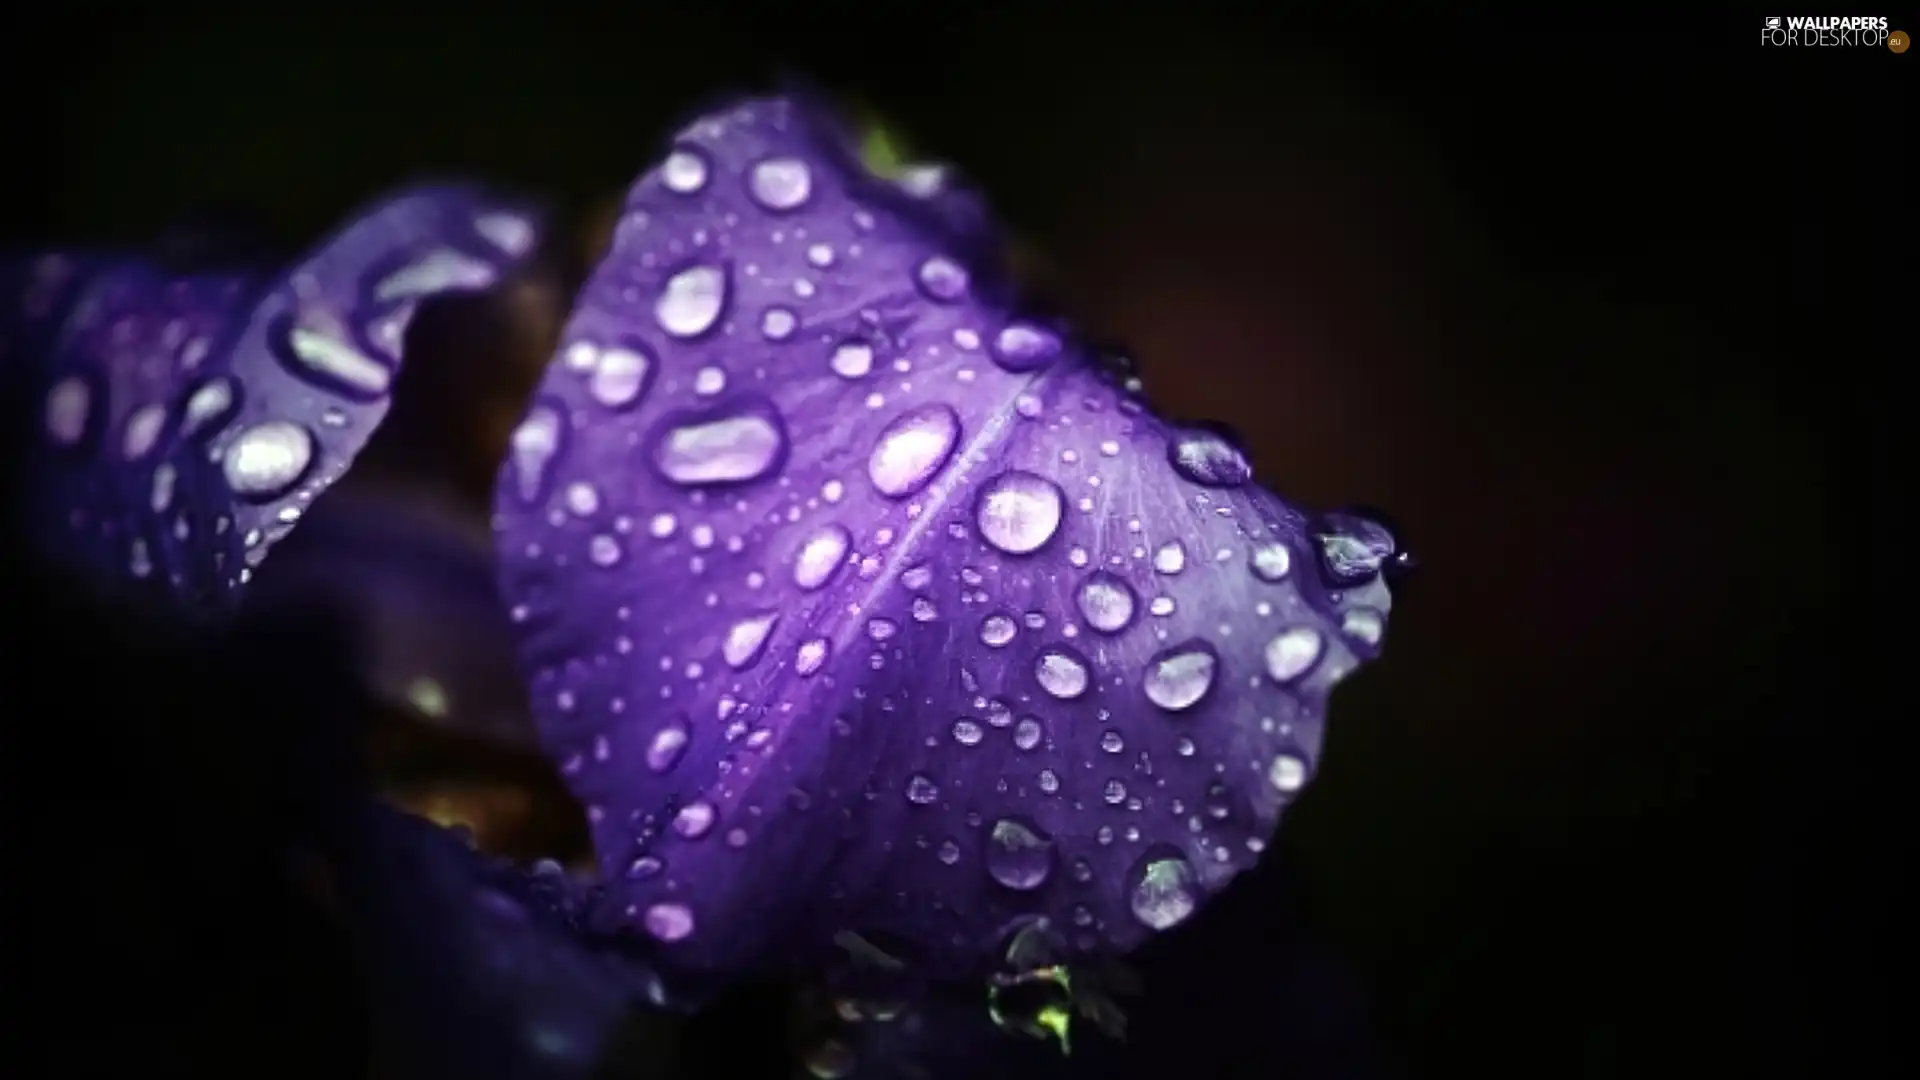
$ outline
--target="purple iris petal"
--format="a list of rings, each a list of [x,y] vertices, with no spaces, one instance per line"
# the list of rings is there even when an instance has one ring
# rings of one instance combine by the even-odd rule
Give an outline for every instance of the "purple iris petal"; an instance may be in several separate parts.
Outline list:
[[[177,276],[152,261],[135,257],[100,260],[63,290],[47,276],[61,262],[39,259],[26,283],[27,308],[66,310],[1,327],[37,395],[43,468],[36,469],[33,514],[43,547],[103,583],[157,585],[190,611],[222,600],[350,462],[384,414],[406,327],[420,301],[442,291],[484,288],[530,252],[534,225],[526,210],[466,189],[418,189],[387,199],[358,216],[274,283],[241,272]]]
[[[720,972],[759,963],[774,943],[814,945],[845,929],[887,943],[929,976],[968,974],[995,965],[1004,927],[1045,914],[1080,956],[1125,950],[1180,923],[1256,858],[1317,764],[1328,692],[1378,644],[1389,600],[1378,574],[1327,585],[1307,516],[1250,481],[1246,458],[1215,429],[1174,426],[1145,408],[1124,368],[1015,304],[1002,268],[967,256],[949,218],[858,166],[839,127],[789,100],[754,100],[699,120],[633,189],[609,254],[588,283],[504,468],[497,498],[498,552],[543,740],[588,810],[614,913],[662,942],[669,961]]]

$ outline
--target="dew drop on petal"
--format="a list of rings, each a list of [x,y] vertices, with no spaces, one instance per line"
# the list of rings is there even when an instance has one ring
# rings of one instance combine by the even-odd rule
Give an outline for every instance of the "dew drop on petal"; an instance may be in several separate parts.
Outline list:
[[[1250,553],[1250,568],[1254,575],[1262,581],[1275,582],[1283,580],[1290,572],[1292,560],[1291,552],[1287,545],[1279,541],[1272,541],[1255,546]]]
[[[691,909],[681,903],[664,902],[651,905],[643,915],[643,923],[648,933],[659,941],[670,943],[683,940],[692,934],[694,927],[694,919]]]
[[[316,441],[307,429],[291,421],[267,421],[242,431],[225,450],[222,463],[223,474],[234,493],[244,498],[259,499],[271,498],[285,492],[304,475],[313,462]]]
[[[931,403],[904,412],[887,425],[875,442],[868,464],[868,477],[880,493],[891,498],[902,498],[920,490],[944,467],[953,454],[960,435],[960,419],[951,407],[941,403]]]
[[[1186,861],[1176,854],[1149,855],[1136,870],[1128,898],[1129,910],[1140,923],[1155,931],[1163,931],[1178,925],[1191,916],[1198,906],[1197,888],[1194,873]]]
[[[1195,640],[1157,654],[1149,660],[1142,685],[1146,696],[1156,705],[1168,711],[1183,711],[1199,703],[1212,689],[1218,664],[1214,650],[1202,642]]]
[[[828,525],[818,530],[805,541],[794,561],[793,578],[795,585],[807,592],[823,587],[845,560],[852,542],[850,532],[840,525]]]
[[[728,281],[726,271],[717,266],[695,265],[682,270],[671,277],[656,301],[654,311],[659,326],[670,335],[680,338],[696,337],[710,330],[717,322],[726,302]]]
[[[710,418],[672,426],[656,445],[654,460],[662,475],[675,483],[690,485],[750,482],[773,472],[786,452],[786,432],[775,416],[758,411],[746,411],[739,414]]]
[[[998,550],[1010,554],[1029,554],[1046,545],[1057,533],[1063,516],[1064,494],[1053,482],[1030,472],[1009,469],[983,486],[976,504],[976,523],[982,538]]]
[[[1007,888],[1019,891],[1028,891],[1041,887],[1050,876],[1054,852],[1053,841],[1032,824],[1019,819],[1009,818],[996,821],[990,834],[986,855],[988,873],[996,882]]]
[[[1296,680],[1310,670],[1319,659],[1323,650],[1324,641],[1319,631],[1309,626],[1295,626],[1282,631],[1269,641],[1264,651],[1267,673],[1275,682],[1286,683]]]
[[[780,617],[777,612],[770,612],[738,620],[730,627],[722,642],[722,655],[725,662],[736,670],[743,670],[757,662],[764,650],[772,630]]]
[[[1077,590],[1076,600],[1083,618],[1090,627],[1100,632],[1111,634],[1124,630],[1133,620],[1136,607],[1136,597],[1130,586],[1117,576],[1103,571],[1090,575]]]
[[[806,162],[798,158],[788,157],[775,157],[758,162],[751,169],[748,182],[749,191],[754,201],[764,209],[783,212],[797,209],[808,202],[812,189],[812,173]]]
[[[1042,689],[1053,697],[1065,700],[1075,699],[1085,694],[1090,685],[1091,675],[1084,661],[1061,646],[1055,646],[1041,653],[1035,662],[1035,677]]]

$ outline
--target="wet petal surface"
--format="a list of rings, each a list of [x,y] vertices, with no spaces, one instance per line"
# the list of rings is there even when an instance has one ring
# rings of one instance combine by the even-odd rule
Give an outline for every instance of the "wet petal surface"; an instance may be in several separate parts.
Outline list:
[[[1125,366],[1103,359],[1062,326],[1020,308],[1000,267],[976,257],[952,216],[859,166],[837,126],[788,100],[756,100],[701,119],[633,190],[610,253],[588,283],[500,479],[496,543],[543,741],[588,809],[613,915],[662,941],[666,961],[721,971],[758,964],[777,939],[808,948],[846,928],[895,946],[910,965],[936,976],[984,971],[1006,925],[1044,914],[1079,956],[1122,951],[1183,922],[1259,854],[1317,763],[1329,691],[1377,648],[1390,597],[1368,560],[1377,538],[1325,541],[1355,524],[1312,519],[1252,482],[1245,456],[1219,431],[1171,425],[1146,409]],[[572,512],[569,493],[583,484],[596,491],[589,512]],[[1338,577],[1318,572],[1330,549],[1344,560]]]
[[[281,277],[239,271],[180,275],[155,259],[40,257],[5,301],[25,317],[0,322],[7,362],[41,403],[35,447],[47,464],[36,471],[31,514],[44,548],[103,584],[152,586],[190,610],[218,606],[351,462],[385,412],[407,325],[420,301],[443,291],[485,288],[531,251],[533,218],[522,208],[474,191],[438,187],[404,192],[366,209]]]

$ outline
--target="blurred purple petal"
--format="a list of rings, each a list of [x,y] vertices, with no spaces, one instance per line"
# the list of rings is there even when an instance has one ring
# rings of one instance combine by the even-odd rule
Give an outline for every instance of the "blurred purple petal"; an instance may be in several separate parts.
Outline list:
[[[1317,764],[1328,693],[1378,645],[1390,599],[1384,582],[1360,568],[1327,585],[1307,516],[1251,482],[1245,457],[1217,431],[1168,424],[1134,398],[1134,383],[1058,325],[1016,306],[1003,268],[966,256],[951,219],[857,165],[844,130],[786,99],[746,102],[692,124],[633,190],[609,254],[590,280],[504,467],[497,498],[498,552],[544,743],[588,808],[613,916],[654,936],[668,962],[719,972],[761,964],[774,944],[819,948],[841,929],[887,944],[932,978],[990,969],[1007,926],[1038,913],[1065,931],[1074,957],[1124,951],[1185,919],[1257,857]]]
[[[397,811],[370,803],[363,812],[359,846],[343,866],[349,915],[371,956],[376,1006],[391,1020],[421,1075],[469,1075],[511,1080],[589,1076],[598,1067],[620,1025],[638,1008],[666,1004],[664,990],[642,959],[614,942],[582,933],[580,916],[590,900],[589,889],[550,864],[526,872],[476,853],[448,831]]]
[[[36,469],[32,512],[44,548],[105,585],[157,585],[177,603],[194,610],[224,599],[329,484],[344,472],[384,414],[407,323],[420,301],[441,291],[485,288],[532,248],[534,221],[524,209],[471,190],[446,188],[410,190],[367,209],[272,285],[244,271],[179,276],[145,257],[98,260],[83,274],[56,255],[34,261],[10,302],[26,317],[5,323],[7,356],[15,356],[40,402],[42,468]]]
[[[516,662],[512,629],[499,598],[490,538],[483,526],[471,526],[453,511],[415,493],[372,494],[343,489],[320,503],[263,568],[247,598],[250,611],[322,602],[343,610],[355,625],[360,673],[369,692],[432,725],[509,746],[532,747],[535,739]]]

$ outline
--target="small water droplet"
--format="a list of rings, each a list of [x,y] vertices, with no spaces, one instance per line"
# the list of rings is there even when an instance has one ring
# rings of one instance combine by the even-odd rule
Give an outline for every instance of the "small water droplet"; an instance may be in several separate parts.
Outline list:
[[[986,857],[988,872],[996,882],[1007,888],[1019,891],[1030,891],[1043,885],[1050,876],[1053,861],[1054,845],[1052,839],[1030,822],[1013,818],[997,820],[991,831]]]
[[[56,383],[48,393],[45,405],[44,422],[48,434],[60,445],[71,446],[79,442],[86,433],[92,402],[92,389],[84,380],[77,378],[65,378]]]
[[[1180,573],[1186,565],[1187,557],[1184,546],[1178,541],[1170,541],[1156,550],[1153,559],[1154,570],[1165,575],[1174,575]]]
[[[967,717],[962,717],[954,722],[952,730],[953,738],[961,745],[970,747],[979,745],[985,736],[984,728],[976,721]]]
[[[685,939],[694,932],[694,919],[691,909],[684,904],[664,902],[651,905],[644,914],[643,923],[648,933],[661,942],[670,943]]]
[[[796,651],[794,666],[795,672],[805,678],[818,672],[830,655],[830,645],[826,638],[815,638],[803,643]]]
[[[916,270],[916,281],[925,294],[936,301],[955,302],[964,297],[969,286],[969,276],[966,269],[949,257],[936,255],[923,261]]]
[[[1305,784],[1307,777],[1307,767],[1304,760],[1290,753],[1283,752],[1276,755],[1270,764],[1267,774],[1271,786],[1280,793],[1290,795],[1298,792]]]
[[[1275,682],[1286,683],[1297,679],[1310,670],[1319,659],[1323,650],[1323,638],[1317,630],[1308,626],[1295,626],[1282,631],[1270,640],[1264,650],[1267,673]]]
[[[683,757],[690,739],[690,730],[685,720],[676,717],[669,720],[656,731],[650,740],[645,753],[645,760],[649,769],[656,773],[667,773],[674,769]]]
[[[668,280],[655,303],[654,311],[657,323],[667,333],[678,338],[693,338],[705,333],[717,323],[728,297],[728,276],[725,270],[717,266],[695,265],[679,271]]]
[[[874,359],[874,351],[871,345],[862,341],[850,341],[838,345],[830,355],[829,366],[834,373],[849,380],[863,378],[871,372]]]
[[[1116,575],[1101,571],[1091,575],[1083,582],[1076,595],[1079,610],[1089,626],[1099,632],[1110,634],[1119,633],[1132,623],[1136,608],[1136,597],[1130,586]]]
[[[743,618],[731,626],[722,642],[722,655],[726,663],[736,670],[743,670],[756,662],[762,654],[772,630],[781,616],[776,611]]]
[[[1064,509],[1064,493],[1053,482],[1030,472],[1010,469],[984,484],[976,504],[976,523],[981,536],[987,543],[1008,554],[1029,554],[1046,545],[1058,532]]]
[[[1159,653],[1149,660],[1142,686],[1146,695],[1154,704],[1168,711],[1183,711],[1199,703],[1212,689],[1218,664],[1214,650],[1204,642],[1194,640]]]
[[[777,157],[763,160],[753,165],[749,175],[749,192],[754,201],[764,209],[779,212],[795,210],[807,203],[811,194],[811,171],[806,162],[794,157]]]
[[[1178,473],[1191,482],[1210,487],[1235,487],[1245,483],[1251,475],[1251,467],[1238,449],[1217,433],[1200,429],[1186,429],[1176,433],[1169,443],[1169,461]]]
[[[699,839],[708,834],[715,822],[717,816],[714,807],[709,803],[702,801],[696,801],[685,805],[673,819],[673,830],[684,838],[692,840]]]
[[[1055,698],[1070,700],[1084,695],[1091,684],[1091,674],[1084,660],[1064,646],[1053,646],[1042,652],[1035,662],[1035,677],[1042,689]]]
[[[670,425],[655,446],[654,461],[661,474],[674,483],[693,485],[751,482],[767,475],[779,467],[787,448],[785,430],[777,415],[767,409],[746,409]]]
[[[1250,568],[1254,575],[1262,581],[1275,582],[1283,580],[1290,572],[1292,560],[1291,550],[1281,541],[1271,541],[1252,548],[1250,555]]]
[[[1155,852],[1149,854],[1135,871],[1134,882],[1128,897],[1129,909],[1137,920],[1152,930],[1163,931],[1180,924],[1190,917],[1199,905],[1194,872],[1185,860],[1176,854]]]
[[[1017,627],[1013,619],[1004,613],[993,613],[983,619],[980,628],[980,638],[983,643],[994,648],[1004,647],[1012,641],[1017,633]]]
[[[939,788],[927,775],[916,773],[909,778],[905,791],[908,800],[917,805],[930,805],[939,799]]]
[[[761,322],[761,330],[764,337],[772,341],[783,341],[788,339],[797,327],[797,316],[792,310],[782,307],[770,307],[763,312]]]
[[[271,499],[285,492],[303,477],[313,462],[316,441],[306,428],[288,421],[267,421],[242,431],[225,450],[222,467],[226,481],[235,494],[253,500]]]
[[[838,525],[829,525],[820,529],[805,541],[794,561],[793,576],[794,583],[803,590],[812,591],[824,586],[844,563],[852,542],[852,537],[848,530]]]
[[[1051,330],[1025,323],[1013,323],[1002,329],[994,339],[992,353],[995,360],[1003,369],[1016,373],[1038,369],[1053,361],[1061,352],[1061,340]]]
[[[668,189],[680,194],[695,194],[704,187],[708,178],[708,167],[705,159],[698,151],[685,148],[677,148],[669,154],[661,169],[662,182]]]

